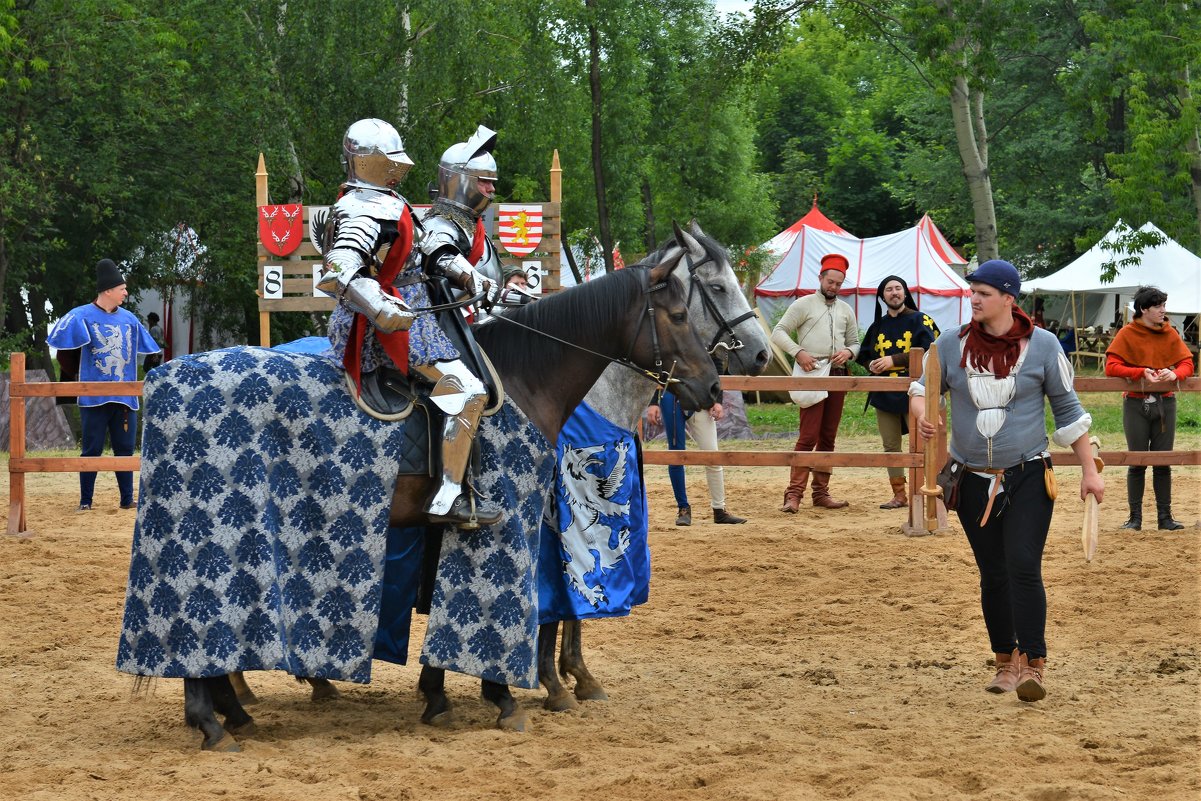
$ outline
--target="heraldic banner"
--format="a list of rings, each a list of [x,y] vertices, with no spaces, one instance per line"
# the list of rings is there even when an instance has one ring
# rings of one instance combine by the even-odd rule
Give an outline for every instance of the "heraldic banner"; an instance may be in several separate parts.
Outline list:
[[[646,497],[642,477],[640,448],[633,433],[610,422],[583,402],[563,428],[558,441],[553,500],[549,500],[542,528],[538,572],[540,623],[579,619],[623,616],[648,599],[650,571]]]

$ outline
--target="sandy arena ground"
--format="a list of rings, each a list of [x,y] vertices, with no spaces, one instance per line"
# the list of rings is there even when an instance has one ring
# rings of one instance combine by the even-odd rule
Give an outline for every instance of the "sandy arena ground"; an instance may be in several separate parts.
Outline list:
[[[654,573],[651,602],[626,619],[584,624],[586,655],[612,699],[558,715],[542,711],[540,692],[515,691],[530,717],[530,732],[515,735],[491,728],[496,711],[479,700],[477,681],[453,674],[448,680],[458,719],[445,730],[419,725],[418,667],[378,664],[371,686],[342,685],[342,700],[317,704],[283,674],[251,674],[262,703],[251,708],[261,731],[237,754],[201,753],[198,736],[182,724],[182,682],[160,680],[150,698],[131,700],[131,678],[113,669],[134,515],[119,510],[112,476],[100,476],[96,511],[78,516],[75,474],[29,476],[31,539],[0,536],[0,798],[123,801],[225,797],[245,801],[313,799],[806,799],[1196,799],[1201,797],[1201,632],[1198,530],[1117,532],[1125,516],[1123,472],[1110,473],[1099,554],[1091,565],[1081,557],[1077,470],[1060,469],[1062,495],[1044,561],[1050,604],[1048,699],[1033,705],[982,691],[992,673],[970,552],[960,530],[920,539],[901,535],[902,513],[875,508],[888,496],[883,470],[841,470],[831,486],[853,506],[839,513],[805,508],[795,518],[775,511],[786,478],[783,468],[727,470],[730,510],[752,518],[740,528],[711,524],[701,469],[689,469],[695,525],[678,529],[665,467],[649,467]],[[1201,472],[1176,468],[1177,518],[1194,525],[1201,514]]]

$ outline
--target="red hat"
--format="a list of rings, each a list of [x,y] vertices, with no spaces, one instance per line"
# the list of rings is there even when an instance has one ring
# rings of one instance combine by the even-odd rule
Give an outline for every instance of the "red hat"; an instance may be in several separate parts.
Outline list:
[[[844,255],[837,253],[829,253],[822,257],[820,261],[822,269],[818,272],[823,272],[827,270],[835,270],[841,272],[845,275],[849,267],[849,261]]]

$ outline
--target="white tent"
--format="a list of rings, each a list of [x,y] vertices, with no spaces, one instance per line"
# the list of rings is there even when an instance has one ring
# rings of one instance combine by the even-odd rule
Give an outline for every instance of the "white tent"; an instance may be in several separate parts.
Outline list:
[[[847,257],[850,267],[841,293],[854,310],[861,329],[866,329],[874,319],[878,284],[887,276],[896,275],[904,278],[920,309],[934,318],[941,331],[950,330],[970,320],[970,291],[965,281],[938,253],[926,229],[916,226],[893,234],[862,239],[804,227],[774,269],[755,289],[756,300],[765,320],[772,325],[794,299],[817,291],[821,256],[830,253],[840,253]]]
[[[1139,286],[1154,285],[1168,294],[1167,311],[1173,314],[1201,314],[1201,259],[1173,240],[1149,221],[1138,230],[1156,232],[1167,241],[1141,253],[1137,264],[1120,266],[1113,281],[1106,283],[1100,281],[1104,263],[1126,258],[1128,253],[1108,248],[1120,235],[1130,232],[1130,228],[1120,219],[1103,238],[1085,253],[1052,275],[1023,282],[1022,292],[1102,296],[1099,315],[1105,319],[1093,319],[1097,313],[1080,311],[1076,319],[1079,326],[1111,323],[1114,308],[1125,306]],[[1071,312],[1067,310],[1067,318],[1059,317],[1064,327],[1072,325]]]

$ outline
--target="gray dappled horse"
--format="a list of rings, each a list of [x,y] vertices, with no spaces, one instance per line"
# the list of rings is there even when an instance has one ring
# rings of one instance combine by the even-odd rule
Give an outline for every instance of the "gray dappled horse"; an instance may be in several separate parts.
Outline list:
[[[686,409],[708,408],[720,399],[720,382],[712,360],[690,323],[685,288],[671,273],[685,254],[681,251],[653,266],[629,269],[603,277],[587,285],[508,312],[508,317],[522,325],[481,325],[476,338],[501,377],[506,394],[540,432],[552,450],[562,426],[607,366],[617,361],[638,368],[639,375],[671,376],[671,388]],[[252,734],[255,722],[242,706],[228,675],[184,679],[186,723],[204,733],[202,748],[209,750],[240,750],[232,733]],[[397,479],[389,517],[391,526],[424,525],[424,502],[431,481],[426,476],[402,476]],[[483,697],[500,707],[499,727],[521,729],[524,720],[506,685],[483,681]],[[434,719],[450,707],[441,689],[422,682],[428,705],[422,720]],[[225,726],[218,722],[214,712],[225,716]]]
[[[640,264],[675,264],[673,274],[688,286],[689,316],[693,326],[724,374],[759,376],[768,365],[770,350],[768,338],[741,290],[725,247],[706,235],[694,219],[686,232],[675,226],[675,238]],[[548,694],[543,706],[557,712],[576,707],[576,700],[603,700],[608,698],[602,686],[592,675],[582,659],[581,620],[565,620],[556,676],[555,651],[558,622],[548,622],[540,626],[538,648],[538,675]],[[609,366],[583,400],[605,418],[627,430],[634,430],[659,385],[620,366]],[[558,678],[570,675],[575,678],[574,699]]]

